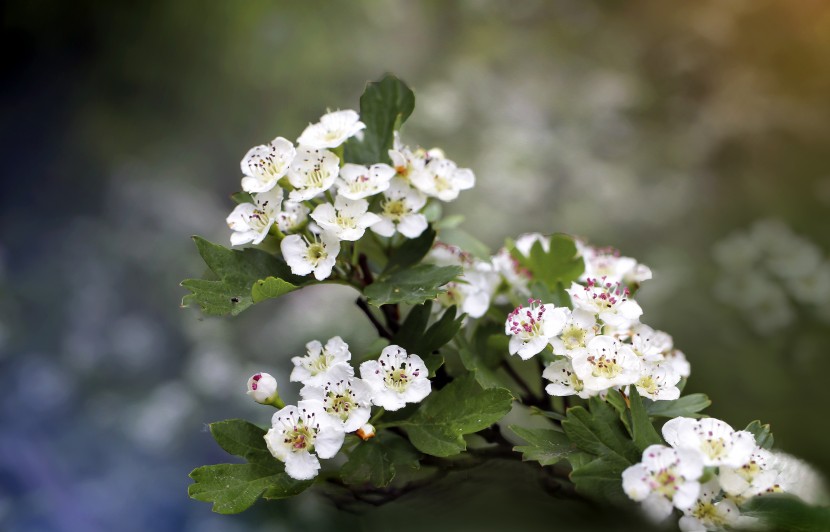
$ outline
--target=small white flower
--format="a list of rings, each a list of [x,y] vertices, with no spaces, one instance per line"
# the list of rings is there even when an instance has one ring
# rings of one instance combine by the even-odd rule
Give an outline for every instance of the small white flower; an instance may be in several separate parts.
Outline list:
[[[352,377],[355,372],[349,363],[351,356],[348,346],[338,335],[328,340],[325,347],[317,339],[306,344],[307,355],[303,357],[293,357],[291,360],[295,367],[290,376],[290,382],[301,382],[307,386],[323,387],[327,382],[334,382]]]
[[[690,375],[690,365],[683,352],[676,349],[674,349],[669,352],[664,354],[664,359],[662,363],[663,365],[670,366],[674,372],[678,374],[682,378],[688,378]]]
[[[387,190],[390,185],[390,181],[396,174],[395,169],[385,164],[379,163],[368,167],[356,164],[346,163],[341,169],[337,182],[338,194],[352,200],[363,199]]]
[[[746,525],[752,524],[755,520],[746,517],[742,517],[738,508],[733,502],[727,499],[719,499],[721,490],[716,478],[701,485],[700,494],[691,507],[684,509],[684,515],[677,524],[683,532],[701,532],[711,530],[718,530],[731,529],[734,525],[742,529]]]
[[[542,351],[550,342],[553,337],[561,333],[567,319],[566,308],[556,308],[553,304],[542,304],[540,300],[529,299],[529,307],[517,307],[509,314],[505,324],[505,334],[509,335],[510,339],[508,348],[511,355],[518,354],[523,360],[527,360]]]
[[[368,212],[369,203],[364,199],[352,200],[338,195],[333,205],[326,203],[318,205],[310,215],[321,228],[332,233],[339,239],[349,241],[356,241],[364,235],[366,228],[380,221],[380,217],[374,213]]]
[[[431,383],[428,378],[428,371],[422,359],[416,354],[407,355],[407,351],[397,345],[391,345],[384,348],[378,360],[366,361],[360,365],[361,378],[372,388],[372,402],[376,405],[390,411],[398,410],[408,403],[421,402],[431,391]]]
[[[264,404],[271,404],[274,398],[278,398],[277,392],[278,384],[275,378],[271,375],[267,373],[256,373],[247,381],[247,394],[254,399],[257,403]]]
[[[752,453],[747,463],[737,469],[724,466],[719,467],[718,477],[722,490],[737,502],[740,503],[749,498],[776,490],[779,473],[772,468],[776,458],[772,453],[757,446]]]
[[[593,390],[604,390],[616,386],[622,386],[636,382],[640,376],[641,364],[638,358],[630,347],[609,336],[601,335],[590,340],[585,348],[576,348],[571,351],[571,360],[575,373],[584,383],[586,388]]]
[[[713,418],[705,418],[697,421],[691,418],[679,417],[670,420],[664,424],[662,431],[664,439],[672,447],[697,451],[701,456],[706,466],[723,466],[735,468],[741,467],[748,462],[752,453],[756,447],[754,435],[746,431],[735,431],[726,422]]]
[[[645,361],[642,365],[642,371],[638,380],[634,383],[641,396],[657,401],[678,399],[680,395],[680,391],[677,385],[682,377],[675,372],[672,366],[654,362]]]
[[[497,304],[503,304],[509,301],[509,294],[514,293],[522,297],[526,297],[530,294],[528,286],[532,276],[529,270],[521,266],[518,260],[513,257],[507,248],[502,247],[498,250],[491,260],[493,266],[493,270],[500,275],[503,280],[502,286],[498,291],[499,293],[496,299]]]
[[[593,395],[597,395],[595,391],[586,389],[583,382],[575,373],[569,359],[560,359],[548,365],[542,373],[542,377],[552,382],[546,386],[545,390],[549,395],[556,396],[562,396],[577,395],[582,398],[587,398]]]
[[[663,354],[670,352],[673,348],[673,340],[671,336],[662,331],[657,331],[644,324],[639,324],[633,328],[631,337],[632,347],[637,355],[648,361],[659,361],[663,359]]]
[[[283,193],[281,188],[274,188],[267,192],[254,196],[255,204],[247,203],[238,204],[226,219],[227,225],[234,231],[231,235],[230,241],[233,246],[249,243],[260,244],[266,237],[271,227],[277,219],[280,212]]]
[[[416,238],[426,229],[428,224],[425,216],[419,213],[426,203],[426,198],[423,194],[409,186],[406,182],[399,178],[395,178],[391,182],[389,188],[383,193],[384,197],[380,205],[381,210],[380,215],[381,220],[370,228],[380,236],[391,237],[396,231],[409,238]]]
[[[307,480],[315,477],[320,468],[319,458],[328,459],[336,455],[343,443],[345,434],[341,425],[333,421],[324,411],[321,403],[314,401],[299,401],[297,406],[289,405],[275,413],[272,418],[272,427],[264,436],[267,447],[274,457],[285,463],[285,472],[294,479]]]
[[[368,422],[371,412],[371,388],[359,378],[344,379],[336,381],[330,381],[321,387],[317,386],[306,386],[301,389],[300,396],[304,399],[315,400],[322,403],[325,411],[337,421],[342,424],[345,432],[350,433],[355,431]]]
[[[301,202],[287,200],[283,202],[282,210],[277,216],[277,226],[280,231],[287,234],[294,232],[301,228],[306,221],[310,210]]]
[[[570,357],[570,350],[578,348],[584,348],[591,339],[595,337],[597,329],[596,316],[592,313],[577,309],[573,311],[567,310],[567,320],[560,334],[556,337],[552,338],[550,342],[553,348],[553,352],[557,355]]]
[[[633,258],[621,256],[620,252],[613,248],[599,248],[582,245],[581,248],[585,266],[585,270],[579,280],[584,281],[591,279],[602,279],[613,284],[623,282],[627,276],[633,279],[646,278],[646,280],[651,278],[651,272],[647,267],[643,266],[636,272],[638,265],[637,261]]]
[[[782,452],[777,451],[773,453],[774,457],[773,469],[778,473],[777,486],[783,491],[797,496],[809,504],[816,505],[828,505],[828,491],[824,478],[812,466],[800,459]],[[772,491],[778,491],[774,486]]]
[[[323,115],[318,123],[308,125],[296,142],[300,145],[315,148],[334,148],[339,146],[349,138],[353,136],[366,127],[359,119],[358,113],[352,110],[340,110]]]
[[[703,473],[703,464],[696,452],[679,449],[674,449],[659,445],[651,445],[644,450],[641,462],[627,468],[622,474],[623,490],[634,501],[642,502],[645,510],[656,521],[663,520],[671,514],[673,507],[684,509],[691,507],[698,497],[700,489],[699,479]]]
[[[300,146],[288,170],[287,175],[289,182],[294,188],[289,194],[289,198],[294,201],[301,201],[308,200],[330,189],[333,185],[339,173],[339,158],[334,154],[328,151],[304,146]]]
[[[618,284],[607,283],[594,279],[588,279],[586,287],[573,282],[571,288],[566,290],[569,294],[575,309],[581,309],[596,314],[604,322],[614,328],[623,328],[629,326],[642,315],[642,308],[633,300],[629,299],[630,295],[629,289]]]
[[[389,150],[388,154],[393,164],[393,166],[401,180],[408,184],[411,176],[418,172],[422,171],[426,164],[426,152],[420,149],[413,152],[409,147],[402,145],[398,133],[395,131],[394,138],[393,149]]]
[[[807,304],[819,304],[830,300],[830,262],[824,262],[812,273],[790,279],[787,284],[790,292],[797,301]]]
[[[296,150],[291,142],[282,137],[278,137],[269,144],[257,146],[249,150],[241,162],[241,170],[244,175],[241,181],[242,190],[251,193],[261,193],[266,192],[274,188],[281,177],[285,175],[296,154]]]
[[[330,276],[340,250],[340,240],[335,236],[324,231],[310,243],[305,237],[298,235],[290,235],[285,237],[280,244],[282,254],[293,274],[303,276],[313,272],[316,279],[322,281]]]
[[[410,174],[410,180],[413,185],[426,195],[437,198],[443,201],[451,201],[457,198],[460,191],[472,188],[475,183],[475,176],[470,169],[463,168],[459,169],[453,161],[440,158],[435,158],[428,161],[423,170]]]

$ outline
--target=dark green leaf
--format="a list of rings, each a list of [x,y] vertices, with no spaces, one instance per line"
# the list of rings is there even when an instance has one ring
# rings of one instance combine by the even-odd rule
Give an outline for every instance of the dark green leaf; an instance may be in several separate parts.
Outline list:
[[[360,119],[366,126],[363,132],[363,139],[351,138],[345,145],[344,157],[346,162],[369,165],[381,162],[389,163],[388,150],[393,147],[393,132],[401,126],[413,111],[416,97],[406,84],[393,76],[387,75],[381,81],[369,83],[360,99]]]
[[[467,232],[457,227],[444,228],[440,231],[439,240],[444,243],[456,246],[477,258],[484,260],[490,260],[491,254],[491,250],[484,244]]]
[[[794,497],[782,494],[772,494],[753,498],[741,508],[743,514],[761,519],[759,520],[765,525],[764,530],[771,530],[791,532],[825,532],[830,530],[830,508],[809,505]]]
[[[705,394],[695,393],[670,401],[651,401],[644,398],[644,403],[649,416],[670,418],[679,417],[689,417],[696,418],[705,417],[698,413],[711,405],[711,402]]]
[[[436,232],[429,226],[421,235],[414,239],[406,239],[401,246],[392,251],[391,255],[384,271],[389,272],[396,270],[404,269],[419,263],[431,249],[435,240]]]
[[[564,433],[550,429],[530,429],[513,425],[509,428],[519,436],[527,441],[528,445],[515,446],[513,451],[522,452],[524,461],[538,461],[543,466],[555,464],[568,456],[575,449]]]
[[[270,276],[265,279],[262,279],[255,282],[252,288],[252,298],[254,303],[258,303],[266,299],[272,298],[276,298],[300,288],[282,279]]]
[[[427,368],[430,379],[435,376],[437,370],[443,365],[444,361],[443,356],[439,353],[431,353],[423,357],[424,363]]]
[[[620,420],[617,412],[598,397],[593,397],[589,400],[590,412],[582,407],[573,407],[567,410],[567,420],[562,422],[562,426],[567,436],[579,449],[597,456],[607,458],[609,462],[614,463],[621,461],[629,464],[639,461],[640,453],[630,438]]]
[[[251,462],[263,461],[272,462],[274,459],[268,450],[264,438],[266,431],[256,425],[240,419],[231,419],[210,424],[210,431],[217,443],[227,452],[236,456],[242,457]]]
[[[443,314],[439,320],[432,324],[421,339],[418,347],[421,353],[427,354],[440,348],[453,339],[460,329],[466,315],[456,316],[456,307],[451,305]]]
[[[757,445],[765,449],[771,449],[774,442],[774,438],[771,432],[770,425],[768,424],[762,424],[758,419],[750,423],[745,429],[754,435]]]
[[[342,466],[340,471],[341,477],[345,483],[353,485],[371,484],[376,487],[385,487],[393,480],[398,470],[402,468],[417,469],[419,465],[419,454],[410,443],[392,433],[384,432],[366,442],[360,443],[349,456],[349,460]]]
[[[485,390],[477,383],[473,375],[469,374],[452,382],[439,391],[433,393],[425,399],[413,416],[401,424],[407,431],[411,441],[422,452],[436,456],[444,457],[460,453],[467,448],[463,435],[477,432],[497,422],[510,411],[512,404],[512,396],[507,390],[498,388]]]
[[[207,502],[213,502],[213,511],[224,514],[238,513],[248,508],[267,490],[271,498],[287,497],[300,493],[311,485],[314,481],[298,481],[289,477],[284,471],[281,463],[275,459],[270,462],[250,464],[223,464],[204,466],[193,470],[189,476],[196,482],[189,486],[188,493],[191,498]]]
[[[574,467],[570,475],[577,491],[585,496],[595,500],[603,501],[618,505],[630,504],[630,501],[622,489],[622,473],[630,464],[616,456],[608,455]]]
[[[253,304],[252,287],[256,281],[274,276],[299,285],[304,279],[291,275],[286,263],[263,251],[251,248],[240,250],[231,250],[198,237],[193,237],[202,259],[219,280],[188,279],[180,284],[192,292],[182,299],[182,306],[198,305],[204,313],[211,315],[236,315]]]
[[[421,353],[417,349],[420,341],[423,337],[431,315],[432,301],[427,301],[422,304],[412,307],[401,326],[399,330],[394,336],[392,340],[393,344],[401,346],[409,352]]]
[[[243,191],[235,193],[231,195],[231,199],[238,204],[249,203],[255,203],[251,194]]]
[[[655,429],[644,406],[636,386],[633,385],[629,387],[629,404],[631,420],[631,435],[635,444],[640,451],[653,444],[662,444],[663,440]]]
[[[395,272],[366,287],[364,293],[371,304],[378,306],[386,304],[404,303],[418,305],[429,299],[433,299],[442,292],[441,287],[451,281],[461,273],[461,267],[455,266],[446,266],[442,267],[425,264],[421,264],[410,268]]]

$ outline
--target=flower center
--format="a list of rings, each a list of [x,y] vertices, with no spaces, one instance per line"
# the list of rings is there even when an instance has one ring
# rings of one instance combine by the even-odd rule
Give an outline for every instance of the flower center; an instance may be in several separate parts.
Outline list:
[[[720,438],[714,438],[710,439],[706,439],[701,446],[701,451],[712,459],[715,459],[726,454],[727,450],[725,441]]]
[[[408,387],[410,383],[409,376],[404,368],[387,371],[384,381],[386,386],[387,387],[399,393],[405,391]]]
[[[652,395],[656,394],[659,390],[659,385],[651,375],[646,375],[637,382],[637,386],[647,391],[647,393]]]
[[[347,216],[345,216],[340,213],[338,213],[336,217],[335,222],[338,226],[344,229],[353,229],[357,227],[357,224],[355,218]]]
[[[290,446],[292,452],[297,452],[312,448],[314,440],[314,433],[300,421],[291,431],[287,431],[285,435],[284,443]]]
[[[677,491],[677,482],[678,478],[673,469],[662,469],[653,476],[652,485],[652,489],[672,501]]]
[[[407,213],[407,210],[403,200],[399,199],[397,200],[391,200],[386,202],[383,206],[384,215],[385,214],[395,222],[399,222],[403,216]]]
[[[268,216],[264,211],[259,209],[255,209],[249,217],[248,220],[248,225],[258,231],[260,231],[270,224],[270,220]]]
[[[312,263],[316,267],[319,262],[324,259],[328,256],[324,245],[320,242],[316,242],[309,245],[307,253],[307,257],[308,261]]]
[[[356,404],[350,390],[347,390],[342,393],[338,393],[334,391],[328,392],[325,401],[327,412],[336,416],[345,421],[349,416],[352,410],[355,408]]]
[[[594,356],[590,356],[586,359],[592,364],[593,368],[592,375],[595,377],[601,377],[607,379],[613,379],[622,372],[622,367],[617,363],[616,358],[608,358],[604,355],[601,355],[598,359]]]
[[[561,334],[561,339],[568,350],[585,346],[585,342],[587,331],[575,325],[571,324],[566,327]]]

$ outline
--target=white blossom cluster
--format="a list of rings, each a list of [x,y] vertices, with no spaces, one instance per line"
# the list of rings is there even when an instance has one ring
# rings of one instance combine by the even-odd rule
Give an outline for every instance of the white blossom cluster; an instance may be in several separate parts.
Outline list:
[[[816,244],[796,234],[782,222],[774,220],[759,220],[749,229],[732,233],[715,245],[713,253],[721,272],[714,293],[723,303],[741,310],[743,315],[752,317],[750,324],[759,333],[769,335],[795,322],[796,318],[795,305],[801,305],[817,309],[820,316],[830,317],[830,261]]]
[[[309,125],[297,140],[297,145],[280,136],[268,144],[252,147],[241,161],[242,189],[253,197],[253,202],[239,204],[226,219],[232,231],[231,245],[260,244],[271,231],[282,237],[280,245],[283,256],[295,275],[313,275],[321,281],[330,276],[340,250],[340,241],[357,241],[368,229],[385,238],[398,233],[407,238],[416,238],[427,228],[428,223],[423,211],[430,198],[447,202],[456,199],[461,191],[473,187],[476,178],[471,170],[459,167],[439,150],[412,149],[402,144],[396,134],[393,149],[387,151],[392,165],[380,162],[366,166],[342,162],[343,145],[349,138],[362,135],[365,125],[354,110],[340,110],[323,115],[318,123]]]
[[[597,249],[581,243],[577,246],[587,266],[580,282],[574,282],[567,290],[574,308],[560,307],[530,297],[526,306],[518,306],[509,314],[505,324],[505,333],[510,336],[509,352],[526,360],[540,353],[550,345],[553,360],[543,372],[543,377],[551,382],[545,387],[548,394],[556,396],[577,395],[584,398],[605,393],[610,389],[624,390],[635,385],[640,395],[655,400],[673,400],[679,397],[678,383],[691,372],[683,352],[675,350],[671,336],[664,332],[655,330],[639,321],[643,309],[631,298],[629,286],[635,286],[651,277],[651,271],[645,266],[610,249]],[[542,235],[532,234],[519,237],[515,248],[527,256],[533,244],[538,241],[547,249],[550,241]],[[518,289],[527,285],[528,277],[517,263],[503,260],[503,264],[513,269],[513,277],[501,276]]]
[[[408,403],[420,403],[431,391],[428,371],[421,357],[393,344],[384,348],[378,359],[363,362],[359,367],[360,377],[355,376],[348,344],[339,337],[333,337],[324,344],[315,340],[306,344],[307,355],[292,358],[294,367],[289,380],[304,384],[300,392],[301,400],[295,405],[284,406],[273,415],[271,429],[264,435],[267,447],[274,457],[285,463],[285,472],[294,479],[303,480],[315,478],[321,466],[319,460],[332,458],[340,449],[346,433],[355,433],[365,440],[374,436],[374,427],[369,423],[372,405],[392,411],[400,409]],[[278,401],[276,379],[265,373],[258,373],[248,380],[248,393],[259,403],[276,405]]]
[[[663,437],[669,446],[653,445],[644,450],[641,462],[627,468],[622,475],[623,489],[630,498],[641,503],[647,514],[656,521],[661,521],[670,516],[675,508],[683,512],[678,525],[684,531],[723,530],[734,527],[751,526],[755,519],[741,515],[739,507],[751,498],[765,494],[786,492],[804,497],[807,502],[815,502],[815,497],[824,490],[818,475],[803,463],[783,453],[773,453],[758,446],[753,435],[747,431],[735,431],[727,423],[713,418],[695,419],[679,417],[666,422],[662,429]]]

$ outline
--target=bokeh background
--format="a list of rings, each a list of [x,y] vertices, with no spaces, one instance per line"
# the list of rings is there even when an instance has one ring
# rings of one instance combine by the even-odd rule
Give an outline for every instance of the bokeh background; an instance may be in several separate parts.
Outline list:
[[[788,292],[788,280],[718,242],[751,234],[778,238],[776,245],[826,269],[830,236],[830,5],[820,0],[604,1],[391,0],[104,3],[31,0],[2,3],[0,251],[0,529],[12,531],[193,531],[369,529],[468,529],[490,530],[518,524],[543,529],[586,529],[590,511],[545,496],[517,472],[512,485],[495,485],[475,471],[382,508],[348,515],[313,493],[226,518],[185,496],[191,468],[228,459],[206,433],[206,423],[232,416],[267,422],[268,414],[243,395],[246,377],[258,369],[281,375],[289,398],[297,391],[287,383],[288,361],[309,340],[343,333],[357,350],[371,342],[372,329],[352,310],[349,291],[310,289],[250,310],[234,320],[203,319],[197,312],[179,309],[181,278],[200,276],[204,267],[189,237],[195,233],[226,244],[229,234],[224,222],[239,184],[239,160],[249,147],[282,135],[292,138],[329,108],[355,108],[365,83],[390,70],[416,90],[416,111],[403,132],[408,143],[443,147],[450,158],[475,170],[479,183],[449,208],[467,218],[462,226],[496,249],[505,238],[526,231],[566,231],[618,249],[652,266],[656,277],[639,293],[646,322],[670,332],[693,365],[687,390],[707,392],[715,403],[708,412],[740,428],[756,418],[771,424],[779,447],[830,473],[827,378],[830,373],[827,280],[817,274],[812,300]]]

